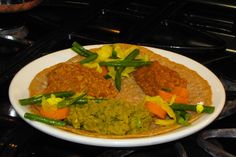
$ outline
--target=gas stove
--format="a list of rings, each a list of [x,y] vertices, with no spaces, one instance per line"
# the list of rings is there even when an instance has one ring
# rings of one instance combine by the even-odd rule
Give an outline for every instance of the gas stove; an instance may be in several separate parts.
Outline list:
[[[212,0],[203,1],[199,0],[187,0],[183,1],[173,0],[146,1],[136,0],[131,0],[124,2],[116,0],[109,1],[107,0],[98,1],[80,0],[65,0],[61,1],[51,0],[45,0],[38,6],[30,10],[16,13],[10,13],[0,14],[1,21],[0,28],[0,83],[2,91],[0,97],[0,155],[5,157],[52,156],[70,157],[74,156],[121,157],[163,156],[177,156],[181,157],[194,156],[201,156],[205,157],[216,156],[233,156],[236,152],[235,148],[236,126],[234,122],[236,118],[236,77],[233,68],[236,63],[236,40],[235,35],[236,9],[236,5],[234,1],[230,1],[220,2]],[[8,88],[11,80],[18,70],[28,63],[37,58],[55,51],[71,47],[72,41],[77,41],[83,45],[121,42],[155,47],[173,51],[186,56],[192,58],[211,69],[219,78],[222,82],[225,88],[227,97],[224,109],[218,118],[211,124],[202,130],[192,135],[182,139],[168,143],[150,146],[134,148],[119,148],[99,147],[77,144],[61,140],[45,134],[33,128],[20,119],[10,104],[8,97]]]

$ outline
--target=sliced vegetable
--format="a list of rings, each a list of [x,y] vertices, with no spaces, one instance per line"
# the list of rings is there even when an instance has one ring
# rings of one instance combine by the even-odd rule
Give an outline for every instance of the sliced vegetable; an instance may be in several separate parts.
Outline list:
[[[170,119],[156,119],[155,122],[156,124],[161,125],[170,125],[175,123],[176,121],[176,116],[173,110],[167,102],[163,100],[160,96],[156,96],[152,97],[150,96],[146,96],[144,101],[146,102],[150,102],[148,101],[153,102],[159,104],[162,109],[166,111],[168,116],[169,116]]]
[[[178,111],[176,110],[183,111],[181,110],[186,111],[193,111],[197,112],[197,106],[199,105],[185,104],[173,104],[169,106],[172,108],[172,109]],[[216,107],[212,106],[201,105],[203,108],[202,112],[205,113],[213,113],[215,109],[215,108]]]
[[[122,77],[128,77],[129,78],[130,77],[130,73],[134,72],[136,70],[135,67],[127,67],[123,70],[122,75]]]
[[[125,59],[128,55],[136,49],[138,50],[139,49],[138,46],[133,46],[127,49],[123,49],[118,45],[114,45],[114,49],[117,53],[117,57],[121,59]]]
[[[117,59],[118,57],[117,58],[117,53],[114,47],[113,46],[111,58],[113,59]]]
[[[121,88],[121,81],[122,73],[125,69],[125,67],[116,67],[115,82],[116,87],[120,92]],[[137,49],[135,49],[127,56],[126,57],[124,60],[124,61],[128,61],[127,62],[132,60],[139,54],[139,50]]]
[[[63,98],[56,97],[54,94],[50,94],[52,95],[48,98],[43,97],[42,100],[42,101],[41,105],[44,110],[49,110],[47,111],[52,110],[56,110],[57,108],[57,104],[62,101],[63,101]]]
[[[135,49],[129,53],[124,59],[124,61],[130,61],[134,59],[135,59],[135,57],[139,55],[139,49]]]
[[[107,44],[103,46],[97,50],[98,57],[96,61],[100,62],[101,61],[105,61],[110,60],[111,57],[113,52],[113,48],[112,45],[109,45]]]
[[[51,125],[58,126],[65,126],[66,124],[66,122],[52,119],[48,118],[38,115],[30,113],[25,113],[24,116],[26,119],[30,119],[31,120],[37,121]]]
[[[63,108],[68,106],[74,103],[80,99],[81,99],[87,94],[85,93],[82,94],[78,96],[74,97],[73,97],[66,99],[65,99],[62,101],[58,102],[57,107],[58,108]]]
[[[88,63],[94,60],[98,57],[98,54],[94,53],[95,54],[92,54],[86,58],[80,61],[80,64],[83,64]]]
[[[177,120],[175,121],[179,124],[184,125],[189,125],[189,122],[188,121],[190,117],[190,114],[188,112],[184,111],[175,111],[176,117]]]
[[[175,98],[174,102],[176,103],[180,103],[184,104],[188,103],[188,96],[187,92],[183,90],[183,92],[182,90],[180,94],[178,91],[172,90],[170,91],[172,92],[161,90],[159,90],[158,92],[158,96],[159,94],[165,101],[170,102],[173,96],[175,96]]]
[[[62,91],[60,92],[56,92],[44,94],[38,95],[28,98],[24,99],[20,99],[19,102],[21,105],[26,106],[24,105],[40,104],[42,101],[42,97],[49,98],[51,95],[52,94],[56,96],[56,97],[65,98],[73,96],[76,93],[72,91]]]
[[[81,56],[88,57],[90,55],[86,53],[85,53],[79,49],[75,47],[71,47],[72,50]]]
[[[155,124],[164,126],[171,125],[176,123],[176,120],[174,119],[162,120],[164,119],[156,119],[155,122]]]
[[[76,104],[85,104],[89,102],[87,101],[93,101],[97,103],[99,103],[105,100],[109,100],[108,99],[102,98],[93,98],[95,99],[89,98],[82,98],[77,100],[73,103]]]
[[[96,72],[97,71],[100,73],[102,73],[102,68],[99,64],[99,62],[104,61],[113,60],[110,58],[112,54],[112,45],[109,45],[107,44],[103,46],[96,51],[96,55],[98,55],[97,58],[89,62],[88,63],[85,59],[86,63],[82,64],[85,66],[89,68],[96,68]],[[81,62],[83,63],[82,60]]]
[[[99,65],[102,66],[108,66],[123,67],[137,67],[150,65],[152,62],[150,61],[134,60],[131,61],[127,60],[124,60],[120,61],[116,61],[100,62]]]
[[[72,44],[72,48],[71,49],[80,55],[85,57],[89,57],[91,55],[95,53],[89,51],[89,50],[86,49],[77,42],[73,42]]]
[[[187,89],[188,88],[178,87],[174,87],[171,91],[171,93],[176,95],[180,97],[188,98],[189,97],[189,93]]]
[[[173,95],[169,92],[163,90],[159,90],[158,93],[158,95],[162,97],[162,99],[163,99],[168,102],[170,101]]]
[[[39,109],[40,115],[42,115],[44,117],[53,119],[60,120],[64,119],[68,116],[69,112],[69,108],[67,107],[55,109],[45,110],[44,108],[40,107]]]
[[[87,57],[79,62],[82,64],[88,63],[94,60],[98,57],[98,54],[90,51],[86,49],[78,43],[77,42],[73,42],[72,47],[71,49],[75,52],[82,56]]]
[[[163,119],[165,118],[167,114],[166,111],[161,108],[161,106],[154,102],[150,102],[149,101],[145,102],[146,109],[147,108],[149,111],[150,112],[154,114],[160,118]]]
[[[123,70],[125,70],[123,68],[119,68],[116,70],[115,79],[115,83],[116,87],[120,92],[121,88],[121,85],[122,75],[121,75]]]

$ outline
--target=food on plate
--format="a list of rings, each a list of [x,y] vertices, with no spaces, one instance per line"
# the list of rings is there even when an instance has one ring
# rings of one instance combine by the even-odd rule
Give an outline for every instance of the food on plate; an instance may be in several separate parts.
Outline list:
[[[29,88],[30,97],[20,99],[19,103],[31,109],[32,113],[26,113],[25,118],[32,120],[39,121],[78,134],[97,137],[112,138],[129,138],[151,136],[161,134],[181,127],[185,127],[189,125],[204,113],[210,113],[214,112],[214,106],[212,106],[212,93],[211,88],[206,80],[205,80],[196,72],[183,65],[174,62],[165,57],[155,53],[144,47],[135,45],[118,43],[114,44],[107,44],[95,49],[87,50],[75,41],[71,49],[78,55],[62,63],[57,64],[40,71],[31,82]]]

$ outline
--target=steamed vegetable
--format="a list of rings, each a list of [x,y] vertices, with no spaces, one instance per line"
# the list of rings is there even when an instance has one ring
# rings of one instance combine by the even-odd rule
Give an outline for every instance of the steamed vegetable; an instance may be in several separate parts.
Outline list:
[[[193,111],[197,112],[199,105],[200,106],[202,109],[202,111],[200,112],[204,113],[213,113],[215,109],[215,107],[213,106],[209,106],[198,104],[198,105],[184,104],[173,104],[170,106],[173,110],[186,111]],[[198,111],[199,112],[201,111]]]
[[[53,94],[50,94],[52,95],[48,98],[43,97],[42,100],[40,108],[39,106],[38,109],[40,114],[45,117],[54,119],[59,120],[64,119],[68,116],[69,112],[69,108],[65,108],[61,109],[57,107],[57,104],[64,100],[64,99],[57,97]]]
[[[29,119],[35,121],[41,122],[47,124],[57,126],[65,126],[66,124],[66,122],[52,119],[43,117],[43,116],[38,115],[30,113],[25,113],[24,116],[24,118]]]
[[[122,73],[125,69],[125,67],[116,67],[115,82],[116,87],[119,91],[121,88],[121,81]],[[135,49],[127,56],[126,57],[124,60],[124,61],[128,61],[127,62],[132,60],[139,54],[139,50],[137,49]]]
[[[72,48],[70,48],[80,55],[85,57],[89,57],[90,55],[94,54],[94,53],[86,49],[77,42],[73,42],[72,44]]]
[[[65,98],[73,96],[76,93],[72,91],[62,91],[60,92],[56,92],[44,94],[38,95],[28,98],[24,99],[20,99],[19,102],[19,103],[24,106],[26,105],[39,104],[43,101],[42,100],[43,97],[48,98],[52,95],[51,94],[55,95],[56,97]]]
[[[164,89],[158,91],[158,93],[165,101],[170,102],[170,101],[173,97],[174,95],[175,97],[175,98],[174,102],[177,103],[187,104],[188,102],[189,96],[187,88],[179,87],[175,87],[172,89],[166,89],[162,90]]]
[[[88,63],[96,59],[98,56],[95,52],[94,54],[92,54],[88,57],[80,61],[81,65],[82,64]]]
[[[167,112],[163,109],[162,109],[160,105],[159,105],[154,102],[147,102],[146,101],[145,106],[148,110],[150,112],[162,119],[166,118]]]
[[[98,57],[98,54],[96,53],[94,53],[86,49],[78,43],[77,42],[73,42],[72,46],[73,46],[71,49],[80,55],[85,57],[87,57],[79,62],[82,64],[88,63],[94,60]]]
[[[108,99],[102,98],[82,98],[80,99],[79,99],[73,103],[76,104],[81,104],[79,105],[83,104],[87,104],[89,100],[90,101],[94,101],[95,103],[99,103],[105,100],[109,100]]]
[[[80,99],[81,99],[87,94],[85,93],[82,94],[78,96],[74,97],[73,97],[66,99],[62,100],[64,101],[58,102],[57,107],[58,108],[63,108],[70,105],[74,103]]]
[[[155,104],[160,106],[167,114],[169,118],[170,119],[161,119],[157,118],[155,121],[155,124],[162,125],[171,125],[175,123],[176,121],[176,116],[173,110],[170,106],[170,104],[169,104],[165,101],[159,96],[155,96],[151,97],[152,96],[146,96],[144,101],[147,102],[151,102],[155,103]]]
[[[153,62],[149,61],[145,61],[137,60],[123,60],[121,61],[117,61],[101,62],[98,64],[101,66],[108,66],[123,67],[137,67],[149,65]]]
[[[175,111],[176,117],[176,122],[181,125],[189,125],[189,122],[188,121],[190,117],[190,114],[188,112],[181,110],[183,111]]]
[[[41,107],[39,109],[40,114],[44,117],[53,119],[58,120],[62,120],[66,118],[69,114],[69,108],[67,107],[62,108],[50,109],[45,109]]]

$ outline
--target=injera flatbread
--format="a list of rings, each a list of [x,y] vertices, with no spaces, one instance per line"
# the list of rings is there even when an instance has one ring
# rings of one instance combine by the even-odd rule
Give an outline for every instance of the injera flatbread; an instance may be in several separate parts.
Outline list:
[[[189,93],[189,100],[190,104],[195,104],[203,101],[205,105],[212,105],[212,93],[211,88],[206,80],[201,77],[198,73],[188,68],[184,65],[176,63],[158,54],[156,54],[146,48],[142,47],[143,46],[138,46],[141,55],[146,53],[151,61],[157,60],[160,64],[166,66],[171,69],[179,73],[180,77],[186,79],[188,83],[187,82],[187,86]],[[176,129],[180,127],[186,127],[176,124],[164,127],[157,126],[152,129],[148,131],[136,134],[124,135],[120,136],[116,135],[102,135],[97,133],[87,132],[89,131],[75,129],[70,126],[66,127],[59,127],[62,129],[78,134],[96,137],[107,138],[132,138],[141,137],[152,136],[164,133]],[[30,94],[31,96],[43,93],[44,90],[47,86],[47,74],[52,70],[58,66],[56,65],[48,68],[38,73],[32,81],[29,87]],[[122,97],[122,94],[127,95],[127,91],[135,97],[135,94],[142,92],[141,89],[137,89],[136,85],[134,84],[135,87],[130,89],[122,89],[118,97]],[[68,64],[72,64],[77,62],[84,57],[76,56],[71,59],[65,62]],[[134,45],[120,43],[116,43],[123,49],[129,48]],[[192,117],[189,121],[190,123],[194,121],[202,115],[194,113]],[[122,85],[128,83],[133,80],[122,80]],[[98,48],[90,50],[95,52],[99,49]],[[32,111],[37,112],[35,109]],[[133,79],[132,77],[128,79]]]

